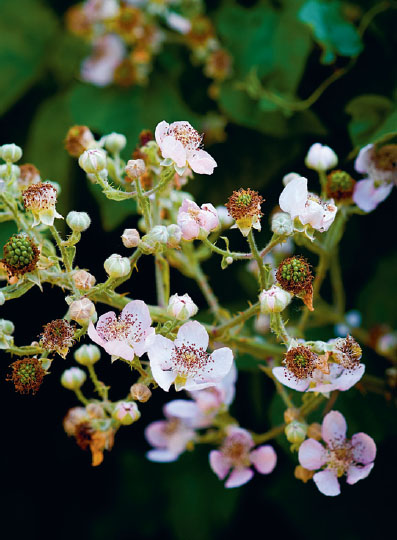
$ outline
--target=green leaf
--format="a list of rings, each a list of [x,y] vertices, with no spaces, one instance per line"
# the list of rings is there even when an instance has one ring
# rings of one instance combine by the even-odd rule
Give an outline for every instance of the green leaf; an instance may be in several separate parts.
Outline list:
[[[309,0],[301,8],[298,15],[299,19],[310,26],[313,32],[314,38],[322,48],[323,52],[321,60],[324,64],[329,64],[335,61],[337,55],[352,57],[356,56],[362,51],[363,47],[361,39],[355,26],[343,17],[342,7],[342,3],[337,0],[328,1],[320,0]]]
[[[397,124],[397,112],[392,101],[382,95],[369,94],[359,96],[350,101],[345,108],[346,112],[352,117],[348,127],[350,136],[352,141],[355,146],[363,146],[389,131],[396,130]]]
[[[1,97],[0,106],[0,114],[7,110],[14,102],[18,100],[36,79],[39,75],[46,60],[46,52],[50,41],[55,32],[57,25],[56,19],[50,10],[37,0],[2,0],[1,5],[0,32],[0,93]]]

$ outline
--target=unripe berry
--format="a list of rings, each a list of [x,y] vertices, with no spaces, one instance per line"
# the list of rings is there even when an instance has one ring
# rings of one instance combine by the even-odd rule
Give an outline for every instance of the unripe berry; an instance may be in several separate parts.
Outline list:
[[[105,137],[105,147],[109,152],[114,153],[118,153],[125,148],[127,141],[125,136],[121,134],[113,132]]]
[[[82,365],[86,366],[95,364],[99,360],[101,355],[100,350],[96,345],[90,344],[84,344],[77,349],[74,353],[74,357],[77,362]]]
[[[75,232],[82,232],[88,229],[91,223],[89,215],[85,212],[70,211],[66,217],[66,221],[69,227]]]
[[[118,278],[126,276],[130,272],[131,268],[130,262],[128,258],[122,256],[117,254],[112,254],[109,258],[105,260],[104,265],[105,270],[109,276],[109,277],[114,278]]]
[[[80,388],[84,383],[87,377],[85,372],[79,368],[73,367],[64,371],[61,377],[61,384],[66,388],[72,390],[76,390]]]
[[[125,168],[126,173],[129,178],[134,180],[138,178],[144,174],[146,170],[146,166],[144,160],[140,159],[135,159],[137,160],[129,160]]]
[[[300,443],[304,441],[306,437],[307,431],[307,425],[303,423],[296,420],[294,420],[286,426],[285,431],[286,436],[288,441],[294,444]]]
[[[101,149],[91,149],[83,152],[78,161],[81,168],[87,173],[95,174],[101,171],[106,168],[106,153]]]
[[[114,409],[112,417],[123,425],[129,425],[138,420],[141,415],[137,406],[135,402],[129,402],[123,401],[125,402],[119,402]]]
[[[20,234],[14,234],[3,248],[4,257],[1,261],[5,266],[9,274],[13,276],[20,276],[35,269],[39,258],[39,250],[30,237],[22,233]]]
[[[20,160],[22,156],[22,149],[18,146],[12,143],[13,144],[4,144],[4,145],[0,147],[0,155],[4,161],[14,163]]]
[[[121,237],[123,245],[127,248],[130,248],[137,247],[140,241],[140,235],[137,229],[125,229],[122,236]]]

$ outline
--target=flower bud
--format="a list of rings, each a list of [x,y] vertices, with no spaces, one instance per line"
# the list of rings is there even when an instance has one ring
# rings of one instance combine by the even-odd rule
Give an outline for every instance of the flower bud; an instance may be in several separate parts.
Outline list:
[[[222,229],[226,229],[232,226],[234,222],[234,220],[229,213],[226,207],[222,205],[216,207],[216,209],[220,226]]]
[[[1,157],[4,161],[14,163],[20,160],[22,156],[22,149],[18,146],[12,143],[13,144],[4,144],[4,145],[0,147],[0,155]]]
[[[308,168],[313,169],[317,171],[325,171],[330,169],[336,166],[338,162],[338,158],[336,154],[330,147],[323,145],[319,143],[316,143],[311,146],[305,159],[305,163]]]
[[[92,344],[84,344],[77,349],[74,353],[74,358],[79,364],[87,366],[95,364],[99,360],[101,355],[100,350],[96,345]]]
[[[93,317],[96,313],[95,306],[93,302],[87,298],[83,298],[75,301],[70,305],[69,311],[69,315],[71,319],[77,322],[81,325],[87,325],[91,321]]]
[[[283,185],[285,186],[293,180],[302,176],[297,173],[293,172],[292,172],[285,175],[282,180]]]
[[[180,244],[182,237],[182,231],[180,227],[176,224],[172,224],[167,227],[168,238],[167,245],[168,248],[177,248]]]
[[[138,230],[136,229],[125,229],[122,236],[121,237],[123,245],[127,248],[130,248],[137,247],[140,241],[140,235]]]
[[[140,383],[136,383],[131,386],[130,391],[131,397],[135,400],[140,402],[143,403],[147,402],[150,398],[152,394],[151,389],[150,391],[149,387],[144,384]]]
[[[167,243],[169,238],[168,235],[167,227],[166,227],[162,225],[155,225],[149,232],[147,236],[148,236],[154,241],[162,244],[166,244]]]
[[[101,149],[91,149],[83,152],[78,161],[81,168],[87,173],[95,174],[101,171],[106,168],[106,153]]]
[[[80,388],[84,383],[87,377],[85,372],[79,368],[73,367],[64,371],[61,377],[61,384],[66,388],[72,390],[76,390]]]
[[[305,483],[309,480],[313,478],[315,471],[310,470],[306,469],[300,465],[299,465],[295,467],[294,474],[295,478],[301,480]]]
[[[259,296],[260,308],[262,313],[278,313],[283,311],[291,301],[292,297],[290,293],[282,289],[276,285],[273,285],[270,289],[262,291]]]
[[[119,421],[123,425],[129,425],[138,420],[141,415],[137,406],[135,402],[128,402],[124,401],[118,403],[115,407],[113,413],[113,418]]]
[[[307,433],[308,437],[319,441],[320,440],[322,439],[322,428],[321,424],[317,423],[313,423],[308,426]]]
[[[233,258],[230,256],[229,256],[225,258],[225,262],[229,265],[231,265],[233,262]]]
[[[283,236],[288,236],[293,234],[294,230],[294,225],[291,216],[287,213],[282,212],[278,212],[272,216],[271,227],[272,232],[278,235]]]
[[[104,265],[105,270],[109,276],[109,277],[114,278],[118,278],[126,276],[130,272],[131,268],[129,259],[118,254],[112,254],[109,258],[105,260]]]
[[[294,420],[288,424],[285,429],[285,434],[289,442],[294,444],[301,443],[305,440],[307,431],[307,425],[303,423],[296,420]]]
[[[142,159],[137,159],[135,160],[129,160],[125,168],[125,171],[127,175],[130,179],[134,180],[138,178],[144,174],[146,170],[146,166],[144,160]]]
[[[66,217],[66,221],[69,227],[75,232],[82,232],[88,229],[91,223],[89,215],[85,212],[70,211]]]
[[[6,300],[5,296],[3,292],[0,292],[0,306],[4,305],[4,304]]]
[[[6,335],[10,335],[14,333],[15,327],[12,321],[4,319],[0,319],[0,332],[6,334]]]
[[[270,328],[270,320],[269,315],[262,313],[255,319],[254,324],[255,331],[259,333],[260,334],[267,334]]]
[[[73,279],[76,286],[79,290],[88,290],[94,286],[96,281],[95,277],[91,274],[88,272],[84,270],[79,270],[73,274]]]
[[[193,316],[198,312],[198,308],[187,293],[181,296],[175,294],[170,297],[167,309],[167,313],[178,320],[186,320]]]
[[[95,141],[93,134],[87,126],[79,126],[77,125],[70,128],[67,133],[64,143],[67,151],[71,156],[75,157],[79,157],[83,152],[91,147]]]
[[[106,136],[104,145],[107,150],[112,153],[118,153],[125,148],[127,141],[125,136],[121,134],[114,132]]]
[[[285,423],[289,424],[290,423],[293,421],[298,419],[300,415],[299,409],[290,407],[284,411],[284,419]]]

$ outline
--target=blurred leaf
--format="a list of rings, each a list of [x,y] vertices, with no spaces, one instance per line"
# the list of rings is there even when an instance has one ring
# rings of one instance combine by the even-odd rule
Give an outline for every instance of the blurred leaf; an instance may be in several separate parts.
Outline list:
[[[68,109],[68,98],[67,94],[61,94],[53,97],[44,102],[39,108],[34,118],[30,128],[25,157],[27,161],[34,163],[39,169],[43,179],[53,180],[57,182],[61,185],[62,190],[57,207],[61,213],[65,213],[70,210],[70,202],[71,192],[69,168],[70,168],[71,160],[63,145],[63,141],[67,132],[68,128],[73,124]]]
[[[352,57],[356,56],[361,52],[363,47],[361,39],[355,26],[343,17],[342,8],[342,3],[336,0],[329,1],[321,0],[309,0],[304,4],[299,12],[298,16],[300,20],[309,25],[312,29],[315,39],[323,49],[321,60],[325,65],[334,62],[337,55]]]
[[[100,212],[102,225],[105,230],[110,231],[121,225],[124,220],[130,216],[136,214],[137,206],[136,208],[136,203],[133,199],[122,201],[115,201],[107,199],[98,185],[89,184],[91,193],[93,194],[98,204]]]
[[[2,248],[7,242],[11,235],[17,232],[17,228],[16,224],[12,221],[9,221],[1,223],[0,230],[0,253],[2,257],[3,255]]]
[[[89,54],[90,49],[87,43],[80,38],[65,31],[58,36],[49,53],[49,65],[60,84],[66,84],[73,80],[80,71],[80,65],[85,56]]]
[[[356,97],[348,103],[345,110],[352,118],[348,127],[350,136],[352,141],[355,146],[364,146],[378,137],[383,134],[396,129],[397,123],[397,112],[394,108],[393,102],[384,96],[368,94]]]
[[[56,30],[56,20],[50,10],[37,0],[1,0],[0,34],[0,92],[1,96],[0,113],[5,111],[25,92],[38,76],[43,65],[46,61],[46,51],[50,41]]]

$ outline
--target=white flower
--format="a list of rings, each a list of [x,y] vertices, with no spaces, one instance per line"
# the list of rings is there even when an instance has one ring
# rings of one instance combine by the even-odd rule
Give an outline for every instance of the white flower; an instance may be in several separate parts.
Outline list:
[[[57,199],[57,189],[49,183],[36,183],[38,184],[33,184],[23,191],[22,195],[25,208],[31,210],[34,220],[32,226],[38,225],[41,223],[48,226],[53,226],[54,220],[56,218],[64,218],[56,211],[55,207]]]
[[[157,126],[155,132],[156,141],[161,151],[164,160],[163,164],[171,165],[172,161],[178,174],[183,174],[188,165],[194,172],[201,174],[212,174],[214,169],[217,165],[214,159],[208,153],[201,149],[202,141],[202,136],[186,121],[178,121],[170,124],[162,120]]]
[[[333,222],[337,212],[337,207],[333,204],[333,200],[327,201],[323,201],[317,196],[309,193],[307,187],[307,179],[303,177],[298,177],[289,182],[280,195],[279,202],[280,208],[285,212],[289,213],[292,219],[298,218],[302,225],[309,225],[313,228],[322,232],[327,231]]]
[[[160,335],[154,336],[149,344],[148,354],[154,379],[163,390],[168,391],[172,383],[177,390],[200,390],[217,384],[229,373],[233,360],[232,350],[226,347],[216,350],[211,355],[206,352],[209,341],[208,333],[202,325],[196,321],[190,321],[181,326],[174,342]]]
[[[336,166],[338,162],[338,158],[336,154],[330,147],[323,145],[319,143],[316,143],[311,146],[305,159],[305,163],[308,168],[313,169],[317,171],[326,171]]]

